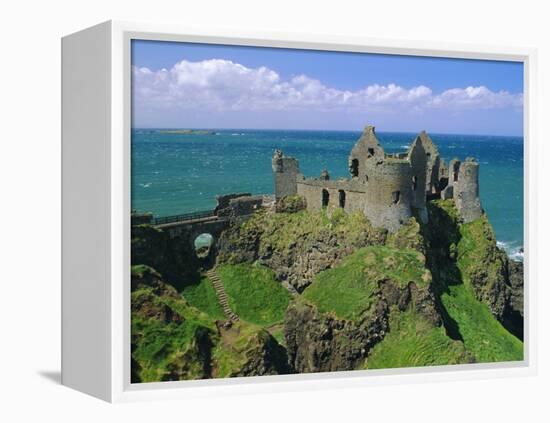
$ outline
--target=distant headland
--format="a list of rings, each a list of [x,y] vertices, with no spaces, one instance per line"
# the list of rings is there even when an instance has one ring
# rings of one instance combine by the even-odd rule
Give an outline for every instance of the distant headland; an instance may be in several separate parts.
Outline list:
[[[215,131],[210,130],[206,130],[184,129],[169,129],[167,130],[159,130],[156,132],[163,134],[169,134],[190,135],[214,135]]]

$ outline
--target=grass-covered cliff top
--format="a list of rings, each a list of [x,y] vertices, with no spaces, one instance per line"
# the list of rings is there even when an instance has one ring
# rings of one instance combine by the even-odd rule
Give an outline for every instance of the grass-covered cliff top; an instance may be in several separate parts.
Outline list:
[[[132,293],[131,299],[132,303],[131,329],[132,337],[132,358],[139,368],[134,370],[138,379],[143,382],[164,380],[187,379],[199,379],[205,377],[205,364],[198,359],[198,352],[201,347],[201,343],[210,336],[215,337],[215,327],[212,320],[205,314],[191,306],[173,290],[169,288],[164,293],[157,292],[151,287],[141,287]]]
[[[505,298],[503,281],[505,277],[507,259],[505,253],[497,248],[495,235],[486,215],[468,223],[461,223],[453,201],[449,200],[440,200],[429,203],[431,224],[436,224],[441,227],[432,228],[432,238],[436,239],[436,251],[432,251],[433,266],[437,273],[435,278],[443,307],[456,324],[457,328],[467,350],[473,354],[477,362],[514,361],[523,359],[523,343],[502,326],[491,310],[492,306],[498,313],[498,306],[504,306],[497,298]]]
[[[162,281],[162,276],[149,266],[138,265],[132,266],[133,290],[131,296],[132,312],[131,319],[133,374],[133,381],[149,382],[165,380],[185,380],[234,376],[256,371],[246,367],[265,351],[274,354],[281,348],[264,328],[281,323],[291,294],[275,281],[269,269],[257,268],[247,265],[225,266],[219,270],[232,308],[241,315],[241,320],[230,328],[219,330],[216,326],[216,321],[225,319],[212,285],[206,277],[202,277],[198,283],[189,285],[180,293],[170,285]],[[278,366],[284,369],[284,359],[279,358]]]
[[[431,274],[424,266],[424,256],[417,251],[408,249],[404,250],[383,246],[372,246],[360,249],[348,257],[338,266],[318,274],[313,284],[306,288],[303,295],[307,300],[316,305],[320,312],[332,313],[340,319],[357,320],[363,312],[369,309],[375,300],[375,294],[378,288],[378,283],[385,280],[389,280],[399,287],[406,287],[410,281],[419,286],[427,286],[431,280]]]
[[[319,212],[312,212],[304,209],[294,213],[277,213],[259,212],[242,226],[241,234],[244,235],[248,232],[262,232],[260,243],[269,244],[273,248],[283,252],[300,241],[317,239],[327,235],[347,239],[347,244],[352,245],[363,240],[372,240],[372,242],[383,242],[385,235],[385,231],[373,227],[363,213],[357,212],[348,214],[340,209],[336,209],[329,215],[325,209]]]

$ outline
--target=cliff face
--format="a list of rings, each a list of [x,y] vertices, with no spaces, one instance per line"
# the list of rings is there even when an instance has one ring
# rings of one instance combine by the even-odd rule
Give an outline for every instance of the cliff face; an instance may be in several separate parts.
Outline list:
[[[446,226],[442,237],[434,234],[441,227],[437,226],[429,228],[427,240],[433,242],[432,255],[432,262],[436,269],[449,260],[457,272],[457,276],[467,285],[471,286],[477,299],[488,305],[492,313],[508,330],[521,339],[523,335],[523,264],[509,259],[504,251],[497,247],[495,234],[485,214],[478,219],[468,223],[463,223],[455,212],[451,202],[447,200],[433,203],[429,209],[435,222],[440,222]]]
[[[245,323],[239,323],[227,328],[206,314],[191,306],[173,286],[164,282],[160,274],[148,266],[133,266],[132,278],[131,322],[132,326],[132,382],[187,380],[208,378],[278,374],[289,373],[289,368],[285,351],[267,331]]]
[[[278,202],[276,210],[261,210],[245,223],[233,225],[223,233],[217,245],[217,271],[228,295],[228,304],[242,319],[228,326],[218,319],[223,317],[212,283],[200,270],[201,260],[182,249],[182,243],[147,225],[133,227],[132,252],[132,333],[132,381],[177,380],[262,375],[519,360],[523,357],[523,266],[510,260],[497,246],[494,234],[486,216],[464,224],[451,200],[432,201],[428,204],[429,224],[420,224],[414,217],[393,234],[374,229],[361,213],[348,214],[338,209],[331,214],[304,210],[301,199],[292,197],[285,202]]]
[[[285,319],[285,338],[287,347],[289,362],[296,371],[302,373],[332,371],[353,370],[362,366],[372,348],[383,339],[389,329],[389,316],[393,308],[402,312],[411,307],[436,328],[442,323],[436,310],[433,296],[428,287],[418,288],[413,282],[402,288],[389,279],[377,281],[364,281],[368,283],[372,282],[377,285],[374,295],[375,299],[371,305],[363,311],[357,319],[351,320],[340,318],[333,313],[323,313],[314,305],[299,299],[293,302],[288,309]]]
[[[336,266],[342,259],[361,247],[383,244],[386,234],[383,230],[374,229],[363,215],[359,213],[348,215],[339,209],[329,216],[325,213],[315,213],[299,210],[298,212],[276,213],[260,212],[242,226],[233,227],[224,232],[218,244],[218,262],[231,264],[256,262],[273,270],[276,274],[277,279],[293,292],[301,292],[312,283],[315,275],[322,271]]]

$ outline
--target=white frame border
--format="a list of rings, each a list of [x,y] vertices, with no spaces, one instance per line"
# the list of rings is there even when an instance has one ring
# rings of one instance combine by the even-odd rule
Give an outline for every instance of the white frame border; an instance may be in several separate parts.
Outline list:
[[[536,294],[537,274],[536,253],[537,237],[534,228],[537,222],[536,175],[535,163],[536,145],[534,134],[536,113],[537,51],[532,48],[507,47],[404,40],[396,40],[315,34],[244,31],[226,28],[195,28],[178,25],[164,25],[111,21],[111,49],[112,53],[111,80],[111,212],[111,269],[108,294],[110,302],[111,401],[115,402],[174,398],[183,399],[208,396],[313,390],[407,383],[418,383],[523,376],[531,376],[537,374],[536,333]],[[524,361],[515,362],[378,370],[254,377],[227,379],[130,384],[130,133],[131,119],[130,84],[131,78],[130,45],[131,39],[142,39],[220,44],[344,51],[390,54],[524,62],[524,206],[525,320]]]

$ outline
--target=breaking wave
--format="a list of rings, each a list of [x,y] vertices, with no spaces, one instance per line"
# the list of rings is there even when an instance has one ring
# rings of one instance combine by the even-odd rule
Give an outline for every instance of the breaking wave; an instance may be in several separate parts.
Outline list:
[[[497,246],[505,251],[510,259],[517,261],[523,261],[524,257],[524,251],[523,246],[519,245],[513,242],[507,242],[497,241]]]

